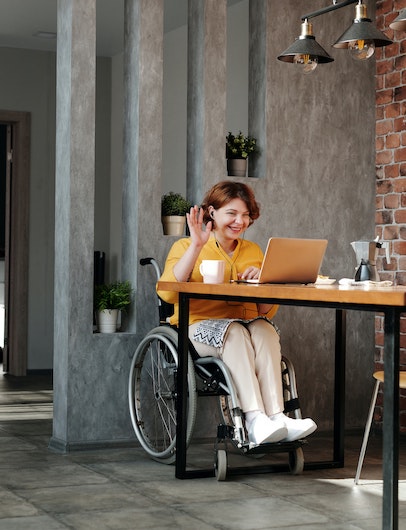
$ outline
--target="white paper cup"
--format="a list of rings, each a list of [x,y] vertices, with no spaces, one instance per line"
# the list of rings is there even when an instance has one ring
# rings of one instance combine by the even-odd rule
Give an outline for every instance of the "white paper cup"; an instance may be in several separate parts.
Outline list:
[[[202,261],[199,267],[200,273],[202,274],[204,283],[217,284],[224,282],[225,262],[224,260],[202,260]]]

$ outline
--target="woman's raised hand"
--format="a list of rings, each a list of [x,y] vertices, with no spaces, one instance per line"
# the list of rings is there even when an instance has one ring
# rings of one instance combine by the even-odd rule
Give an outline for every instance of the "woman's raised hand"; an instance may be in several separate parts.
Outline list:
[[[204,211],[196,205],[190,208],[190,212],[186,214],[187,221],[192,242],[183,255],[173,267],[173,272],[177,281],[189,281],[197,259],[203,246],[208,242],[212,228],[212,221],[208,222],[205,231],[203,227],[203,219]]]
[[[186,216],[190,234],[192,241],[196,246],[201,247],[206,244],[210,236],[212,228],[212,221],[209,221],[206,225],[205,230],[203,227],[203,219],[204,213],[203,209],[196,205],[190,208],[190,212],[185,214]]]

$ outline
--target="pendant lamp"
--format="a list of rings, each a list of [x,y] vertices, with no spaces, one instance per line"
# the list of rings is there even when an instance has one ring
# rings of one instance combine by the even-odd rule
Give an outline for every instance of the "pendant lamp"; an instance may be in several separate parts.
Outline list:
[[[340,9],[351,4],[357,4],[355,18],[352,24],[334,44],[333,47],[341,49],[348,49],[353,57],[359,60],[365,60],[372,56],[376,47],[385,46],[393,42],[373,25],[371,19],[367,18],[367,10],[366,5],[362,3],[362,0],[344,0],[337,4],[337,0],[333,0],[333,4],[314,12],[308,14],[301,17],[302,21],[302,27],[301,34],[290,47],[278,56],[278,60],[301,65],[304,73],[308,73],[314,70],[319,63],[328,63],[334,60],[317,42],[313,33],[312,24],[308,23],[310,19],[334,10]],[[406,9],[404,9],[404,15],[406,20]],[[397,19],[391,24],[396,23]]]
[[[352,25],[348,28],[334,44],[333,47],[341,49],[349,49],[352,56],[356,59],[361,60],[365,60],[371,57],[375,51],[375,47],[383,47],[393,42],[388,38],[372,24],[371,19],[367,18],[367,6],[360,1],[356,6],[356,15]]]
[[[305,73],[309,73],[315,69],[319,63],[324,63],[331,62],[334,60],[317,42],[312,31],[312,24],[307,21],[307,19],[302,23],[301,34],[290,47],[277,57],[281,61],[302,65],[303,71]]]

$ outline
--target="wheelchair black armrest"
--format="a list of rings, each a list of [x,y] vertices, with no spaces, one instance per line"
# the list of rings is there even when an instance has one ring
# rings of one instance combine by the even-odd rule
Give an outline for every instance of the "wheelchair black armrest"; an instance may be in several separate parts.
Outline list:
[[[143,266],[150,264],[151,264],[151,262],[155,259],[151,257],[146,257],[148,258],[141,258],[140,261],[140,265]]]

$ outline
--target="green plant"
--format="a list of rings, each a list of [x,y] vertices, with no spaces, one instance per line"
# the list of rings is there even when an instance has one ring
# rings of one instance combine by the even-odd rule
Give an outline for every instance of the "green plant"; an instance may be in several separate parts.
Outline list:
[[[240,130],[238,135],[233,135],[230,131],[226,137],[226,158],[241,158],[246,159],[251,154],[258,151],[257,141],[256,138],[249,136],[245,136]]]
[[[161,216],[183,216],[189,211],[191,207],[191,203],[187,200],[179,193],[170,192],[162,196],[161,205]]]
[[[114,309],[125,310],[131,302],[132,287],[129,281],[118,281],[108,284],[96,285],[94,292],[94,304],[96,311],[102,311],[106,309]]]

